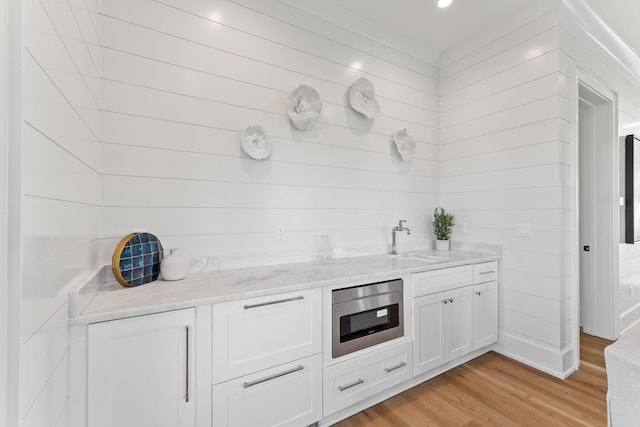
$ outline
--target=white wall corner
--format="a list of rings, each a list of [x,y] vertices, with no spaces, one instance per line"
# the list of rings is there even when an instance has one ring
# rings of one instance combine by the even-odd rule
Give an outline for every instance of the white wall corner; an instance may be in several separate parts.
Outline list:
[[[519,30],[523,27],[540,19],[548,16],[550,20],[558,24],[560,20],[559,16],[560,2],[563,0],[539,0],[532,3],[503,20],[499,23],[488,28],[478,34],[473,35],[472,38],[463,41],[442,53],[441,64],[443,67],[493,42],[511,33]]]
[[[7,412],[7,397],[9,393],[7,388],[8,356],[7,348],[9,344],[8,331],[9,320],[8,315],[8,290],[7,263],[7,238],[8,226],[6,213],[8,208],[7,200],[8,182],[7,165],[8,167],[9,112],[8,91],[9,87],[8,68],[8,43],[9,37],[8,0],[0,0],[0,65],[0,107],[0,243],[0,379],[0,424],[8,425]]]

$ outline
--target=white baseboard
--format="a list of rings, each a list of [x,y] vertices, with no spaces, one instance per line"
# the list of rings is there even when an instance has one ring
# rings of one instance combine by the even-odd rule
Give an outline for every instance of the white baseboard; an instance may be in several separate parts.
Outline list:
[[[504,331],[500,331],[499,343],[495,346],[494,351],[513,359],[533,367],[558,378],[565,379],[578,368],[570,365],[572,348],[560,349],[554,349]]]

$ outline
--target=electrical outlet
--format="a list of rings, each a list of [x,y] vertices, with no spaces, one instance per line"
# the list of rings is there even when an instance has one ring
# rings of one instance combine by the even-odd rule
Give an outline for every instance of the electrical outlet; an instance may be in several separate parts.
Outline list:
[[[515,228],[516,236],[519,237],[531,237],[532,235],[532,228],[530,223],[517,223],[515,224]]]
[[[276,236],[278,241],[282,241],[284,238],[284,227],[281,225],[277,225],[276,228]]]

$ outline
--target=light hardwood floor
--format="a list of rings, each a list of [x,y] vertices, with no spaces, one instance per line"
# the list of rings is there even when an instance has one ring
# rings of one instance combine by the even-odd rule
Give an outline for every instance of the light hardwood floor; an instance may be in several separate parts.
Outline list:
[[[336,424],[340,427],[371,426],[377,427],[424,426],[576,426],[607,426],[606,397],[607,384],[603,349],[612,342],[581,333],[581,364],[579,370],[564,381],[493,352],[488,353]]]

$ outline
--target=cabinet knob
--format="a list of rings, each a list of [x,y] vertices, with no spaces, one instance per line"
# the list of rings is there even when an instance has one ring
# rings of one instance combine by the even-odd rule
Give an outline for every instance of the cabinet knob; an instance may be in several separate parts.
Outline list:
[[[481,291],[477,291],[476,294],[476,295],[480,296],[481,295]]]

